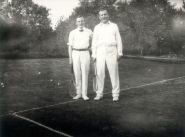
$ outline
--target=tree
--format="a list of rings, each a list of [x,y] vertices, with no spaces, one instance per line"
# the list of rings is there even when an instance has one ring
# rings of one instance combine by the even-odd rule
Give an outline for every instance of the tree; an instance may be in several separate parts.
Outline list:
[[[37,43],[45,40],[52,35],[52,29],[50,25],[50,19],[48,18],[49,14],[48,10],[44,7],[34,4],[32,0],[14,0],[11,2],[6,1],[8,0],[1,0],[2,3],[0,3],[1,5],[3,2],[3,6],[1,6],[0,17],[0,38],[1,46],[0,48],[7,52],[19,54],[20,53],[24,53],[30,50],[30,49],[34,49],[34,48],[39,45],[34,43],[38,42]]]
[[[170,4],[168,0],[133,0],[128,3],[127,0],[123,1],[115,0],[81,0],[79,7],[75,8],[73,13],[66,22],[66,31],[68,32],[75,27],[75,21],[76,16],[80,14],[85,16],[87,20],[89,28],[93,29],[98,22],[97,15],[99,7],[106,6],[109,10],[111,15],[111,19],[118,24],[123,41],[124,45],[124,51],[132,53],[136,52],[141,55],[148,54],[153,54],[158,55],[162,54],[177,53],[181,48],[183,44],[183,37],[178,37],[173,31],[173,26],[172,21],[174,17],[179,15],[184,16],[184,10],[177,10]],[[180,44],[181,46],[176,46]],[[62,34],[67,35],[68,34]]]
[[[1,11],[1,16],[2,14],[4,18],[1,19],[7,22],[8,18],[12,21],[10,22],[18,25],[20,25],[25,26],[29,32],[34,38],[43,39],[52,32],[52,29],[50,25],[51,23],[50,19],[48,18],[49,14],[49,12],[46,8],[33,3],[32,0],[14,0],[10,3],[6,3],[5,5]],[[3,3],[4,3],[8,0],[4,0]],[[9,22],[11,21],[8,21]]]
[[[159,43],[161,43],[157,41],[161,39],[166,40],[164,37],[169,37],[171,34],[169,30],[171,30],[171,20],[173,17],[175,13],[175,11],[168,1],[169,0],[162,0],[164,1],[156,0],[149,0],[151,1],[145,0],[134,0],[129,3],[131,4],[125,3],[118,3],[118,22],[123,22],[123,24],[127,25],[129,29],[130,30],[126,30],[130,33],[125,32],[125,35],[129,35],[128,39],[126,39],[126,43],[129,43],[128,45],[126,44],[126,49],[128,49],[132,45],[133,49],[138,49],[139,54],[150,54],[153,52],[158,52],[158,48],[162,46],[158,46]]]
[[[15,22],[23,25],[27,27],[31,32],[36,37],[40,39],[41,39],[45,38],[42,36],[48,36],[46,35],[52,31],[52,29],[50,25],[51,22],[49,18],[48,19],[49,14],[48,9],[44,8],[46,7],[38,6],[38,5],[33,3],[32,0],[14,0],[13,2],[12,0],[11,6],[10,4],[12,10],[11,11],[12,15],[13,13],[13,17],[15,21]]]

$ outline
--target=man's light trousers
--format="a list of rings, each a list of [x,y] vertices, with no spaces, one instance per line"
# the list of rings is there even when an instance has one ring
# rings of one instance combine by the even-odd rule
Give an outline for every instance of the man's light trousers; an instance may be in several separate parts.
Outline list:
[[[116,47],[99,47],[97,50],[96,64],[97,70],[97,80],[98,88],[97,92],[96,92],[98,96],[103,96],[104,85],[105,73],[105,65],[107,65],[108,71],[110,76],[112,87],[112,96],[115,97],[119,97],[120,88],[119,77],[118,66],[117,55],[117,51]]]
[[[78,51],[74,50],[72,51],[73,67],[75,77],[76,87],[77,95],[84,97],[88,96],[87,95],[88,82],[88,78],[90,66],[90,56],[89,51]]]

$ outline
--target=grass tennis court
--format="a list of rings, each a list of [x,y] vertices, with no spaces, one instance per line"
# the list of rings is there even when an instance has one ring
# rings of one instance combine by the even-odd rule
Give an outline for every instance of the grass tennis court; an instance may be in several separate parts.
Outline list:
[[[86,137],[185,137],[185,102],[184,98],[185,94],[185,64],[166,63],[133,59],[122,59],[119,64],[120,72],[121,92],[120,101],[116,103],[112,101],[111,90],[109,78],[106,79],[105,95],[103,100],[99,101],[94,101],[93,99],[95,95],[92,90],[91,75],[90,78],[89,93],[90,101],[85,101],[81,100],[75,101],[70,98],[68,89],[69,87],[70,71],[67,59],[28,59],[23,60],[0,60],[0,80],[1,84],[0,91],[0,136],[5,137],[54,137],[63,136]]]

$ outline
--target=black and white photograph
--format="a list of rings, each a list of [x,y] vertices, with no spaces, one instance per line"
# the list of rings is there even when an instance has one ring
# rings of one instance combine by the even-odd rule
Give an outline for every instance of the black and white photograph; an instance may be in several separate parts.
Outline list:
[[[0,0],[0,137],[185,137],[185,0]]]

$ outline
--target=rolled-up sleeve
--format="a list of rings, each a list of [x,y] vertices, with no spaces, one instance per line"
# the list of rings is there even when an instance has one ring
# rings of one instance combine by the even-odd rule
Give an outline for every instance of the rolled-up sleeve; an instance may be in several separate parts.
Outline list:
[[[116,40],[118,53],[119,56],[123,56],[123,48],[122,41],[119,30],[118,26],[116,24]]]

